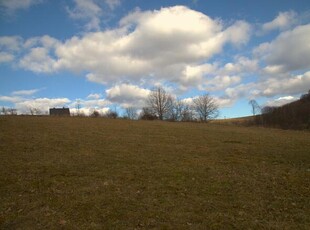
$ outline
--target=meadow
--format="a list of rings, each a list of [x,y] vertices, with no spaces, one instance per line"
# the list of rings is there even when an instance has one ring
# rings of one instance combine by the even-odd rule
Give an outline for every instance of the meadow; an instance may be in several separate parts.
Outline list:
[[[295,131],[250,127],[238,127],[233,125],[150,121],[135,121],[115,119],[71,117],[0,116],[0,229],[310,229],[310,131]]]

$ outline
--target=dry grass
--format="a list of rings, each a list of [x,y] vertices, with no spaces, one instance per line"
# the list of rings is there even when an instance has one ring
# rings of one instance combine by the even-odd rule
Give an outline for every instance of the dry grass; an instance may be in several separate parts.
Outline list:
[[[115,120],[91,118],[14,117],[0,117],[0,229],[182,229],[310,229],[310,178],[310,132],[305,132],[226,126],[215,124],[179,123]]]

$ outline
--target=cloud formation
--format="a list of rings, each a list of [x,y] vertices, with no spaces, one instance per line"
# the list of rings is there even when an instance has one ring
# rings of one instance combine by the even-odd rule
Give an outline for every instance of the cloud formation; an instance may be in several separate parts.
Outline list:
[[[262,32],[265,33],[274,30],[282,30],[290,28],[293,25],[297,23],[297,13],[293,11],[290,11],[286,12],[280,12],[277,17],[273,20],[262,25]]]
[[[213,19],[202,13],[183,6],[168,7],[150,11],[142,11],[138,9],[122,18],[116,27],[104,30],[100,29],[100,20],[104,13],[103,5],[111,10],[120,5],[120,1],[74,0],[74,7],[67,9],[72,18],[85,21],[89,30],[93,31],[61,41],[47,35],[39,37],[35,37],[25,40],[18,36],[8,36],[0,37],[0,63],[14,63],[19,67],[37,73],[54,73],[65,71],[82,74],[90,81],[106,85],[106,99],[103,99],[101,94],[90,94],[86,100],[80,100],[85,111],[89,111],[93,108],[105,110],[111,103],[118,104],[125,108],[130,106],[143,105],[150,88],[155,85],[161,85],[171,88],[171,93],[180,94],[191,89],[195,89],[197,94],[207,91],[212,92],[221,106],[229,106],[239,98],[244,97],[252,99],[262,97],[272,98],[290,95],[294,96],[308,90],[310,86],[310,48],[309,44],[310,30],[310,24],[297,25],[297,16],[293,11],[280,13],[275,19],[262,25],[262,29],[265,33],[271,31],[278,30],[279,35],[270,41],[259,44],[252,50],[243,51],[251,37],[253,28],[249,23],[244,21],[224,22],[219,19]],[[71,102],[70,107],[76,107],[72,104],[77,102]],[[235,55],[237,51],[241,51],[239,55]]]
[[[116,103],[120,105],[124,108],[133,107],[139,108],[144,106],[145,102],[146,99],[150,92],[150,90],[146,89],[140,88],[137,86],[130,84],[119,84],[121,85],[116,85],[106,90],[107,99],[113,103]]]
[[[287,31],[280,34],[276,39],[271,42],[262,44],[254,50],[255,55],[262,57],[267,64],[267,68],[277,70],[280,72],[302,70],[310,68],[310,48],[309,44],[310,30],[310,24],[298,26],[292,30]]]

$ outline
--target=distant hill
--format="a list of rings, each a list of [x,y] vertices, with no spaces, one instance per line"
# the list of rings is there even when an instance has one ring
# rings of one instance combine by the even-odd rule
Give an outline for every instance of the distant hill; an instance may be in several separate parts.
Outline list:
[[[310,129],[310,91],[306,94],[302,95],[300,99],[296,101],[289,103],[279,107],[264,107],[262,110],[262,115],[257,116],[255,119],[256,123],[260,123],[265,126],[276,127],[287,129]]]
[[[211,121],[211,123],[217,124],[230,125],[235,125],[248,126],[255,125],[269,127],[287,129],[310,129],[310,91],[306,94],[302,95],[300,99],[296,101],[277,107],[267,106],[262,109],[262,114],[254,116],[249,116],[236,118],[224,119],[220,119]]]

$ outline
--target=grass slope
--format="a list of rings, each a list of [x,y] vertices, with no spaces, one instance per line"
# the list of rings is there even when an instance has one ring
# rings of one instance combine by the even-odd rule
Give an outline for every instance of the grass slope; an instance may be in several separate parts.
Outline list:
[[[242,229],[246,228],[263,229],[310,229],[310,189],[310,133],[269,129],[226,126],[212,124],[153,122],[82,118],[23,117],[17,117],[0,117],[0,229],[7,229],[198,229]]]

